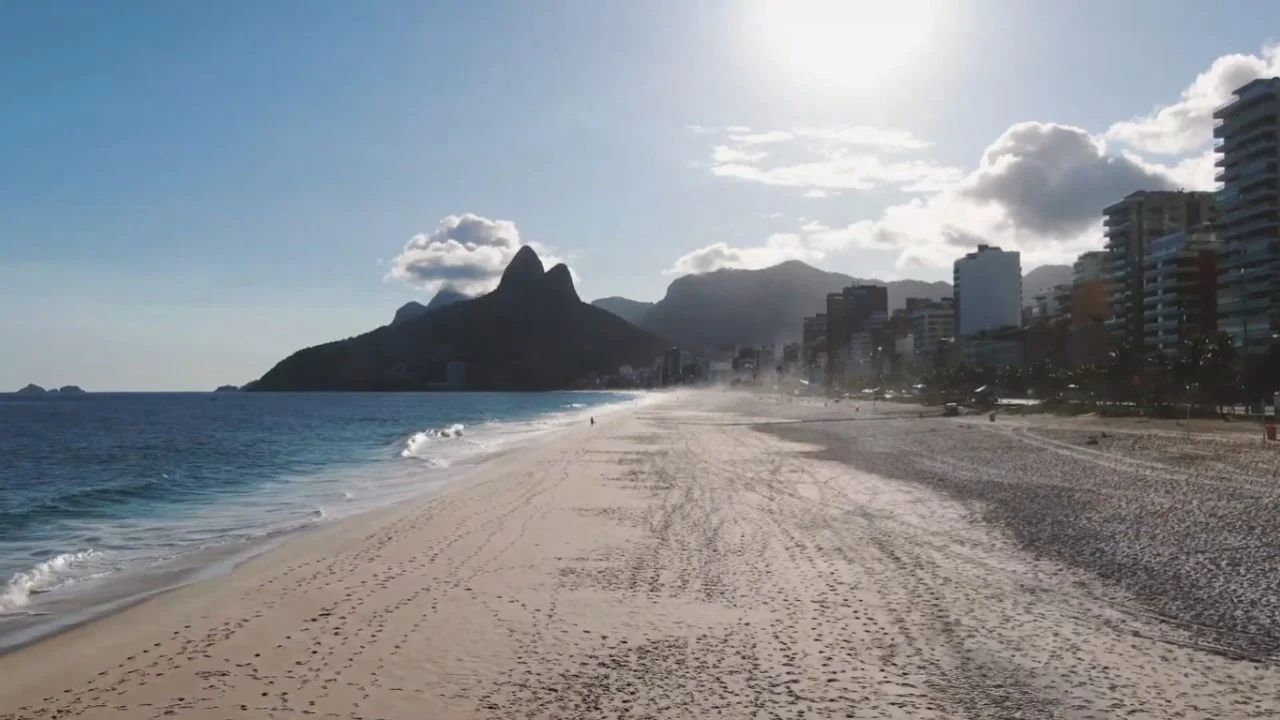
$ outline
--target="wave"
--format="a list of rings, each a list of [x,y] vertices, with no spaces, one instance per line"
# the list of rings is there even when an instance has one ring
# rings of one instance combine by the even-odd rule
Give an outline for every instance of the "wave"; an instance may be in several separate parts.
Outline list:
[[[565,408],[576,409],[580,409],[588,407],[587,403],[576,402],[574,403],[568,403],[561,406]]]
[[[41,562],[24,571],[16,572],[4,587],[0,589],[0,612],[6,612],[25,606],[30,600],[31,595],[51,590],[64,582],[67,575],[83,564],[100,558],[101,554],[91,549],[86,549],[71,553],[63,553]]]
[[[401,453],[401,457],[423,457],[427,449],[433,441],[444,439],[454,439],[462,437],[465,429],[464,425],[460,423],[456,423],[444,427],[422,431],[415,433],[406,441],[406,445]]]

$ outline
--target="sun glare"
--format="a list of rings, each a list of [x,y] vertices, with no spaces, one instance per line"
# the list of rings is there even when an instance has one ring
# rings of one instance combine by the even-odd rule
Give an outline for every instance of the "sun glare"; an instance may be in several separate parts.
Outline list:
[[[797,81],[810,82],[828,89],[867,90],[883,85],[929,49],[928,44],[934,26],[936,3],[930,0],[762,0],[762,9],[759,19],[772,50]]]

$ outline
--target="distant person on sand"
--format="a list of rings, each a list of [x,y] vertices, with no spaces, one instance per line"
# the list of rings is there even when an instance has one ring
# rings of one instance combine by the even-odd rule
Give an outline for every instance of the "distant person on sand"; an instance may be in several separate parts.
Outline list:
[[[590,417],[590,422],[591,426],[594,426],[594,416]]]

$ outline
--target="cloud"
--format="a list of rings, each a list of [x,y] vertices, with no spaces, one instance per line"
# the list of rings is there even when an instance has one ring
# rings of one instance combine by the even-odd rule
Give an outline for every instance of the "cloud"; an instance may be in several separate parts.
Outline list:
[[[865,219],[837,228],[812,220],[802,224],[797,233],[772,237],[762,246],[732,247],[720,242],[679,258],[669,273],[705,272],[718,267],[761,267],[788,259],[818,261],[834,253],[860,249],[898,252],[896,264],[899,270],[948,268],[956,257],[983,242],[1023,251],[1025,266],[1069,261],[1081,251],[1101,247],[1101,208],[1134,190],[1182,187],[1212,171],[1212,156],[1192,158],[1172,167],[1145,161],[1131,154],[1109,155],[1104,142],[1080,128],[1052,123],[1024,122],[1010,127],[983,151],[976,169],[966,175],[956,171],[936,176],[937,186],[922,196],[885,208],[876,219]],[[829,192],[818,187],[807,192]]]
[[[444,217],[432,232],[412,236],[394,259],[386,277],[432,292],[447,288],[471,295],[487,292],[495,288],[506,266],[524,244],[514,223],[507,220],[493,220],[469,213]],[[545,247],[535,243],[527,243],[537,251],[543,262],[548,267],[560,261]]]
[[[1141,164],[1128,157],[1107,155],[1104,142],[1092,137],[1084,129],[1052,123],[1024,122],[1010,127],[984,152],[977,171],[968,176],[958,189],[961,196],[980,202],[996,204],[1005,211],[1009,222],[1019,229],[1046,236],[1065,237],[1077,234],[1096,220],[1102,207],[1138,189],[1173,189],[1177,184],[1169,173],[1157,170],[1155,166]]]
[[[1229,101],[1234,90],[1254,79],[1280,75],[1280,44],[1264,46],[1259,54],[1233,54],[1219,57],[1187,87],[1182,90],[1177,102],[1155,108],[1148,114],[1113,124],[1106,133],[1107,137],[1146,152],[1176,155],[1194,151],[1210,144],[1213,125],[1212,113],[1216,107]]]
[[[680,257],[666,273],[677,275],[704,273],[723,268],[757,269],[774,265],[789,260],[801,260],[811,262],[821,259],[822,252],[809,247],[799,234],[770,234],[763,246],[738,248],[719,242],[700,248]]]
[[[769,132],[741,128],[712,130],[717,146],[737,150],[739,154],[714,154],[710,171],[718,176],[797,190],[807,197],[825,198],[884,185],[920,194],[880,210],[875,217],[840,226],[802,220],[797,231],[760,244],[736,247],[718,243],[683,256],[669,272],[699,272],[718,267],[758,266],[786,259],[820,260],[834,253],[860,249],[896,252],[898,270],[947,269],[957,256],[981,242],[1021,251],[1024,268],[1072,261],[1079,253],[1103,247],[1101,209],[1137,189],[1213,190],[1215,153],[1210,147],[1214,108],[1227,101],[1236,88],[1256,78],[1280,75],[1280,45],[1269,45],[1257,55],[1228,55],[1217,59],[1170,103],[1144,116],[1113,124],[1099,135],[1083,128],[1050,122],[1020,122],[1009,127],[987,146],[970,172],[942,166],[916,154],[929,145],[907,132],[863,127],[801,127]],[[1140,153],[1171,154],[1167,161],[1155,161]]]
[[[929,144],[906,131],[861,126],[799,127],[788,130],[756,131],[740,125],[718,131],[721,141],[712,147],[710,171],[715,176],[767,185],[796,188],[807,198],[826,198],[846,192],[868,190],[891,185],[909,192],[930,192],[953,183],[962,176],[959,170],[921,159],[903,159],[894,156],[927,148]],[[714,129],[699,127],[694,132],[702,136],[717,133]]]

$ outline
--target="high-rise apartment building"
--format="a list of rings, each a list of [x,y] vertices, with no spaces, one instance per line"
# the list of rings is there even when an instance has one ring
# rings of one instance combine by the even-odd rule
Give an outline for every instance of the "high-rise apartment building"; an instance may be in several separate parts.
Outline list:
[[[1143,343],[1143,261],[1155,239],[1199,227],[1214,220],[1214,193],[1174,191],[1137,191],[1103,210],[1107,258],[1105,270],[1109,286],[1110,317],[1107,322],[1113,344],[1128,343],[1132,349],[1141,350]]]
[[[941,341],[955,337],[953,301],[947,297],[939,301],[919,308],[911,316],[911,333],[913,340],[913,350],[918,363],[934,363]]]
[[[989,330],[1020,326],[1022,313],[1022,293],[1020,253],[1016,251],[1003,251],[998,247],[981,244],[976,250],[955,261],[953,275],[954,306],[957,335],[970,335]]]
[[[1109,294],[1109,283],[1105,276],[1105,267],[1107,255],[1106,251],[1092,251],[1081,254],[1073,266],[1073,278],[1069,308],[1070,325],[1068,331],[1067,358],[1069,365],[1078,366],[1100,363],[1105,360],[1109,347],[1106,322],[1110,315]]]
[[[840,293],[828,293],[826,301],[827,318],[826,347],[828,362],[828,382],[844,376],[844,365],[850,354],[851,340],[855,333],[868,332],[887,324],[888,314],[887,288],[878,285],[853,285],[843,289]]]
[[[1176,233],[1154,240],[1144,260],[1143,303],[1143,351],[1146,356],[1157,354],[1173,357],[1178,354],[1181,343],[1197,337],[1212,338],[1217,332],[1217,314],[1218,241],[1213,231]]]
[[[1214,112],[1219,172],[1215,179],[1223,185],[1215,194],[1219,214],[1217,229],[1221,244],[1218,299],[1220,327],[1246,355],[1265,354],[1280,336],[1280,78],[1257,79],[1237,89],[1231,101]]]

